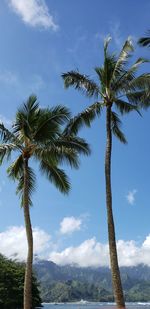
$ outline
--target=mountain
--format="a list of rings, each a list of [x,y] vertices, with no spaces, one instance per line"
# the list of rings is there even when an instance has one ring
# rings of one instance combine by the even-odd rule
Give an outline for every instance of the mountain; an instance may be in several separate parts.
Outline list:
[[[34,265],[34,269],[36,273],[41,286],[41,294],[43,301],[65,302],[66,301],[77,301],[81,299],[85,299],[91,301],[113,301],[112,287],[111,280],[111,275],[109,267],[102,267],[96,268],[86,267],[86,268],[68,265],[66,266],[60,266],[50,261],[41,260],[37,260]],[[141,265],[130,267],[120,267],[122,280],[125,296],[127,301],[150,301],[150,267],[140,264]]]

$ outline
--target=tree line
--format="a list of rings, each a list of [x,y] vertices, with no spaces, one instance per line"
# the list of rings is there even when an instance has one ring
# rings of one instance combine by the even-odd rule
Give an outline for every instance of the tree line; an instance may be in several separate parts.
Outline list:
[[[140,114],[141,109],[147,109],[150,105],[150,72],[139,74],[139,68],[149,60],[140,57],[133,63],[130,62],[134,49],[131,39],[127,39],[118,55],[109,52],[109,44],[112,38],[108,37],[104,43],[104,61],[102,66],[95,68],[97,82],[88,76],[77,71],[70,71],[62,75],[64,82],[66,88],[73,87],[94,100],[93,104],[74,117],[72,117],[69,109],[64,106],[57,106],[50,108],[41,108],[35,95],[30,96],[27,101],[17,110],[15,120],[10,130],[5,127],[1,122],[0,127],[0,136],[1,140],[0,149],[0,163],[2,164],[4,160],[11,160],[11,156],[14,151],[16,155],[16,159],[12,162],[7,171],[9,177],[17,182],[17,187],[16,192],[20,195],[22,208],[24,213],[25,226],[28,245],[28,252],[26,264],[24,284],[24,309],[32,309],[32,274],[33,252],[33,242],[32,227],[30,215],[30,207],[32,204],[32,194],[36,186],[36,176],[32,167],[32,158],[35,158],[39,165],[41,173],[49,179],[62,193],[67,194],[70,188],[70,182],[65,172],[61,167],[61,163],[65,162],[73,168],[79,168],[79,155],[90,155],[90,148],[87,142],[78,135],[81,127],[86,126],[90,127],[91,123],[95,118],[100,116],[105,112],[106,124],[105,179],[106,183],[106,202],[110,259],[114,297],[118,308],[124,308],[125,304],[118,262],[115,233],[112,203],[111,176],[112,137],[113,133],[123,144],[127,142],[126,138],[121,128],[121,121],[120,116],[134,111]],[[141,39],[139,43],[145,45],[150,43],[148,40],[146,42]]]
[[[24,280],[25,268],[25,264],[9,260],[5,257],[0,254],[0,308],[3,309],[22,309],[23,307],[23,300]],[[37,280],[34,274],[32,274],[32,308],[39,307],[41,307],[41,301],[39,289]]]

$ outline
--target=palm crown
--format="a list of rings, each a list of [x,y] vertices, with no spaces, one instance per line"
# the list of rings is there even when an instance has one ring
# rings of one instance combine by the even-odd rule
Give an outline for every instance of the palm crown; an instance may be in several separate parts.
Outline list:
[[[120,128],[121,122],[117,113],[112,108],[113,106],[119,113],[124,114],[135,110],[139,112],[139,107],[147,108],[150,103],[150,95],[149,91],[150,81],[150,73],[145,73],[137,76],[137,72],[139,68],[143,63],[148,62],[145,58],[138,58],[136,62],[129,66],[130,62],[130,58],[134,49],[130,38],[127,39],[118,57],[114,54],[110,54],[108,50],[108,46],[111,39],[110,37],[105,40],[104,47],[104,61],[103,66],[94,68],[97,76],[98,83],[90,79],[89,76],[81,74],[77,71],[72,71],[62,74],[64,81],[65,88],[72,86],[84,94],[89,97],[95,97],[96,102],[90,106],[76,117],[72,119],[66,129],[66,133],[72,132],[77,133],[79,128],[85,123],[89,127],[91,122],[95,117],[96,115],[100,115],[103,107],[111,107],[111,127],[113,133],[119,138],[121,142],[126,143],[126,139]]]
[[[13,151],[18,153],[16,160],[12,163],[8,169],[8,173],[11,178],[18,181],[17,193],[23,194],[23,185],[24,179],[23,171],[24,159],[28,159],[33,158],[39,161],[40,171],[45,174],[49,180],[55,184],[55,185],[61,192],[66,193],[69,191],[70,185],[68,178],[63,169],[58,168],[60,163],[67,162],[71,167],[78,168],[79,164],[79,153],[87,155],[90,153],[89,145],[82,139],[76,136],[65,136],[64,131],[64,125],[69,122],[70,113],[66,107],[58,106],[51,108],[40,108],[35,96],[30,96],[27,102],[17,111],[16,118],[11,131],[5,128],[4,124],[0,124],[1,141],[0,148],[0,161],[1,165],[5,158],[9,159]],[[28,178],[29,202],[31,205],[31,194],[35,186],[35,175],[33,169],[28,166]]]

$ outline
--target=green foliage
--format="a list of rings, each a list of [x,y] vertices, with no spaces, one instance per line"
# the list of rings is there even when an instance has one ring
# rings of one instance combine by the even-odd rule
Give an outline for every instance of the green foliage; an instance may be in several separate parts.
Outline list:
[[[68,280],[70,281],[63,282],[59,282],[52,284],[49,285],[42,288],[42,296],[44,301],[47,302],[68,302],[79,301],[83,299],[90,301],[96,301],[100,302],[107,301],[112,301],[114,300],[112,294],[112,292],[105,289],[89,283],[77,281],[78,280]]]
[[[138,44],[141,46],[145,47],[146,46],[150,47],[150,29],[145,36],[140,38],[138,41]]]
[[[113,301],[111,277],[110,269],[106,267],[93,268],[87,267],[86,268],[69,266],[59,266],[52,262],[46,261],[39,261],[34,267],[40,283],[41,296],[43,301],[47,302],[54,301],[52,302],[78,301],[84,299],[91,301]],[[123,287],[126,301],[150,301],[150,267],[141,264],[141,265],[130,267],[120,267]]]
[[[23,264],[12,261],[7,259],[1,255],[0,256],[0,308],[3,309],[17,309],[15,308],[22,309],[23,307],[23,295],[24,277],[24,273],[25,269]],[[37,307],[41,307],[41,299],[39,293],[38,284],[35,276],[33,274],[32,281],[32,286],[33,300],[32,298],[33,304],[33,308]]]
[[[17,181],[18,183],[16,192],[20,194],[22,200],[24,184],[24,160],[26,159],[35,158],[38,162],[40,167],[40,171],[46,175],[49,181],[53,183],[62,193],[68,193],[70,188],[70,182],[64,170],[60,167],[64,162],[74,168],[79,168],[79,154],[90,155],[90,150],[88,145],[84,139],[78,137],[75,133],[70,132],[66,136],[65,131],[66,131],[65,126],[67,126],[70,119],[70,111],[65,107],[60,105],[50,108],[40,108],[36,96],[32,95],[28,99],[17,111],[15,120],[11,130],[6,129],[4,125],[0,123],[0,137],[1,141],[0,148],[0,161],[1,165],[4,159],[11,159],[12,152],[17,152],[18,156],[8,169],[8,174],[10,178]],[[29,205],[32,205],[31,197],[35,187],[35,176],[33,171],[29,165],[27,169],[28,177],[28,201]]]
[[[91,123],[97,115],[99,116],[104,108],[110,107],[113,113],[115,113],[114,108],[122,115],[136,110],[139,114],[139,109],[144,108],[148,108],[150,105],[150,94],[149,90],[150,84],[150,73],[145,73],[138,76],[138,71],[141,65],[149,61],[148,60],[140,57],[132,64],[130,60],[134,50],[132,42],[130,38],[126,40],[119,54],[119,55],[109,53],[108,49],[111,39],[109,36],[104,43],[104,61],[102,67],[96,67],[95,70],[97,76],[97,82],[89,78],[89,76],[82,74],[77,71],[72,71],[61,74],[66,88],[73,87],[88,97],[96,97],[100,100],[95,104],[93,104],[87,108],[82,112],[72,119],[67,127],[67,132],[71,132],[76,133],[80,127],[84,125],[89,127]],[[123,133],[118,125],[119,123],[119,115],[117,115],[118,121],[112,122],[116,118],[111,116],[111,126],[112,132],[121,142],[125,143],[126,141]]]

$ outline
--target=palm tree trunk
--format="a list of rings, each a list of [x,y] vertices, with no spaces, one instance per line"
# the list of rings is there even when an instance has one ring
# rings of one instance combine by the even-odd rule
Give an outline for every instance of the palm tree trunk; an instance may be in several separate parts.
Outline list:
[[[24,216],[26,232],[28,247],[28,252],[26,266],[25,272],[24,289],[24,309],[31,309],[32,307],[32,272],[33,252],[33,239],[31,222],[30,217],[29,203],[28,201],[29,197],[28,180],[28,158],[24,158],[24,183],[23,202]]]
[[[125,304],[122,286],[118,262],[115,234],[115,229],[113,217],[112,204],[111,180],[111,162],[112,142],[111,121],[111,106],[107,106],[106,113],[106,123],[107,141],[106,145],[105,162],[105,170],[106,192],[106,205],[107,209],[108,231],[109,247],[110,257],[110,261],[112,277],[112,281],[115,299],[118,308],[125,308]]]

